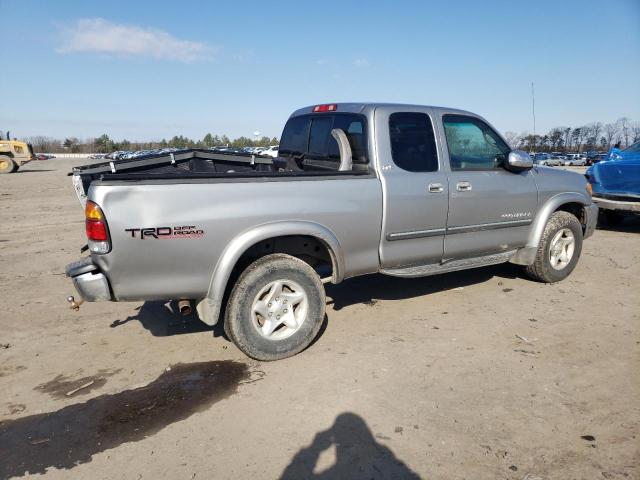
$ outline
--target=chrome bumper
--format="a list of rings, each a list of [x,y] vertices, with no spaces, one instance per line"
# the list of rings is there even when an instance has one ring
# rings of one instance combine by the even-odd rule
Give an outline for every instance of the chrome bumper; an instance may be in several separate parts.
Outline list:
[[[597,203],[598,207],[604,210],[614,210],[632,212],[640,212],[640,201],[633,201],[617,200],[607,199],[599,197],[594,197],[593,200]]]
[[[67,276],[71,278],[75,288],[80,296],[86,301],[92,302],[97,301],[107,301],[112,300],[111,292],[107,278],[92,261],[91,257],[87,257],[67,265],[65,271]]]
[[[585,229],[583,238],[585,239],[591,236],[594,232],[596,228],[598,217],[598,206],[595,202],[590,205],[585,207],[586,216],[585,223]]]

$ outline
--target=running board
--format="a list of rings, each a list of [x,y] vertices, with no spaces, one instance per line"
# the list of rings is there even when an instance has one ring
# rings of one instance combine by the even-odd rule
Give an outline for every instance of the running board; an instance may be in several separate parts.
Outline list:
[[[392,276],[411,278],[428,276],[443,273],[462,270],[508,262],[515,254],[517,250],[512,250],[506,252],[471,258],[452,261],[441,264],[432,264],[389,269],[381,269],[380,273]]]

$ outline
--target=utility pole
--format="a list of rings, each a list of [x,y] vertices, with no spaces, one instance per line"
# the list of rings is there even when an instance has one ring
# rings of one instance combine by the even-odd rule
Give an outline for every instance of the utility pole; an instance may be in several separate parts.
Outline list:
[[[535,152],[536,140],[536,128],[535,107],[535,101],[534,88],[534,84],[532,80],[531,85],[532,106],[533,128],[533,138],[534,150]]]

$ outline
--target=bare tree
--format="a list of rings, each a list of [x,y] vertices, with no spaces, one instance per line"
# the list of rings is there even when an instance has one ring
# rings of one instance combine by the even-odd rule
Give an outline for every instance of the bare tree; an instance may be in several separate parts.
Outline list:
[[[598,140],[602,131],[603,126],[601,122],[595,122],[589,125],[590,132],[589,136],[591,141],[589,142],[595,149],[597,146]]]
[[[576,148],[578,152],[580,152],[581,142],[582,144],[582,139],[584,135],[583,131],[583,127],[578,127],[573,129],[571,136],[573,143],[574,147]]]
[[[571,146],[571,133],[572,129],[569,127],[564,127],[563,134],[564,132],[564,140],[565,150],[568,150]]]
[[[556,127],[551,130],[549,134],[550,143],[552,149],[556,150],[560,148],[561,144],[563,143],[564,129],[561,127]]]
[[[619,133],[619,127],[617,123],[610,123],[605,125],[603,129],[604,133],[604,137],[606,138],[607,144],[607,148],[611,148],[611,146],[615,141],[618,137]]]
[[[601,137],[600,138],[600,145],[602,149],[608,148],[607,147],[607,139],[603,136]]]
[[[631,126],[632,138],[632,142],[635,143],[639,141],[640,141],[640,122],[636,122]]]
[[[510,131],[506,131],[508,132],[505,132],[504,136],[508,144],[513,148],[518,146],[519,137],[517,133]]]
[[[45,136],[33,136],[25,139],[28,143],[32,144],[33,147],[36,152],[54,153],[58,151],[60,145],[60,141],[54,138]]]
[[[629,146],[629,138],[631,133],[630,124],[629,126],[630,120],[626,117],[622,117],[617,121],[622,138],[624,138],[624,147]]]

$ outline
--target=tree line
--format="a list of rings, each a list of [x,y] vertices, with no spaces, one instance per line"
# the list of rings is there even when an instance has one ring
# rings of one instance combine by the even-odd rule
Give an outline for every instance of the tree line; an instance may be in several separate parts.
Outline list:
[[[543,135],[536,135],[526,132],[519,134],[509,131],[505,132],[505,137],[511,147],[529,151],[542,152],[550,152],[554,151],[579,153],[596,150],[607,150],[617,144],[624,148],[640,140],[640,122],[633,122],[626,116],[613,123],[594,122],[578,127],[554,127],[547,133]]]
[[[196,140],[180,135],[172,138],[146,142],[124,140],[120,141],[113,140],[106,133],[99,137],[81,140],[76,137],[68,137],[63,140],[45,136],[34,136],[20,139],[32,144],[35,152],[58,153],[109,153],[113,151],[125,150],[129,151],[158,149],[170,147],[181,148],[207,148],[219,146],[242,147],[265,147],[278,144],[278,138],[263,136],[257,140],[242,136],[231,140],[226,134],[221,136],[208,133],[202,139]]]
[[[593,122],[579,127],[555,127],[543,135],[524,132],[520,134],[510,131],[505,132],[505,137],[511,147],[529,151],[544,152],[558,151],[579,153],[594,150],[606,150],[619,143],[623,148],[640,140],[640,122],[635,122],[626,117],[622,117],[618,121],[611,123]],[[208,148],[218,146],[228,146],[240,148],[249,146],[262,147],[278,144],[278,138],[263,136],[258,140],[243,136],[231,140],[227,135],[218,136],[207,133],[202,139],[196,140],[180,135],[173,138],[147,142],[115,141],[106,134],[82,141],[76,137],[68,137],[63,140],[44,136],[29,137],[24,140],[32,144],[35,152],[60,153],[107,153],[119,150],[145,150],[171,147],[180,148]],[[0,131],[0,139],[4,137]]]

